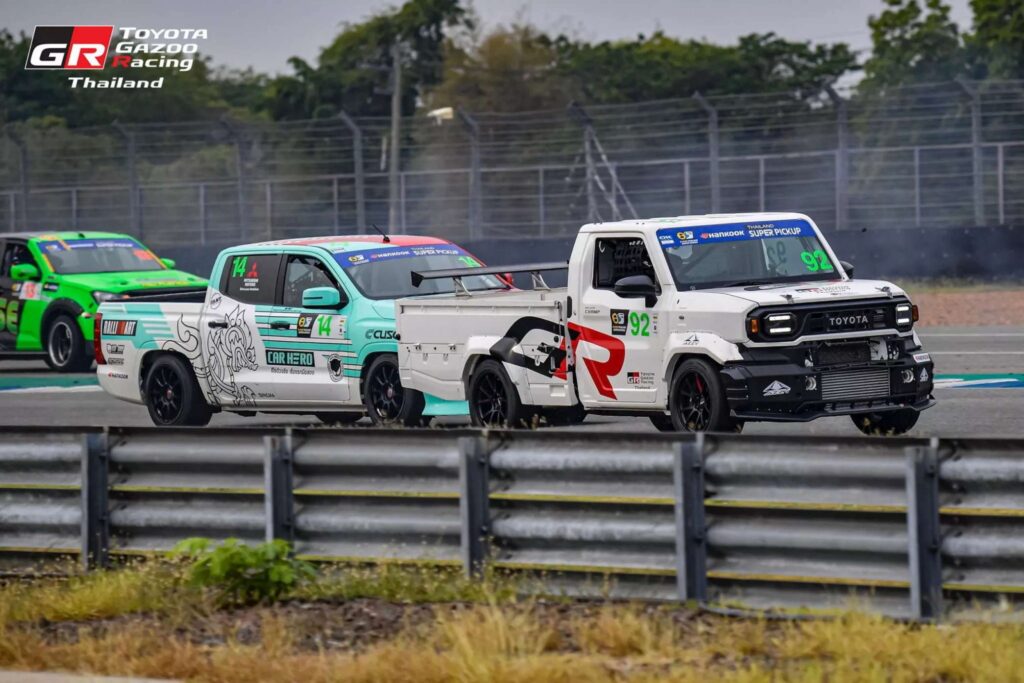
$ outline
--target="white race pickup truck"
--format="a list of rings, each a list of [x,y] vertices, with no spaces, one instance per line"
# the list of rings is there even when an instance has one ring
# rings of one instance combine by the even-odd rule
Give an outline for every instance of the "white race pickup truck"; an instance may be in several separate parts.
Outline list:
[[[401,385],[450,400],[468,400],[473,423],[482,426],[527,426],[539,415],[560,423],[584,418],[587,412],[646,416],[662,431],[739,431],[746,421],[806,421],[825,416],[849,415],[863,433],[903,434],[914,426],[921,411],[933,405],[933,365],[913,329],[918,312],[903,290],[888,282],[852,279],[852,266],[840,262],[811,218],[793,212],[676,217],[586,225],[580,230],[568,263],[413,272],[413,284],[442,277],[455,279],[455,294],[400,299],[396,305]],[[534,289],[475,292],[460,286],[462,277],[493,273],[531,272]],[[567,288],[547,288],[540,272],[568,268]]]

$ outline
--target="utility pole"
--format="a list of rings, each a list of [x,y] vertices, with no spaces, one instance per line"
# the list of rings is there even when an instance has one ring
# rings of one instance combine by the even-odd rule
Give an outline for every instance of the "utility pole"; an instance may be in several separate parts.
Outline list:
[[[391,128],[389,174],[389,233],[397,233],[400,224],[399,215],[399,170],[400,156],[402,83],[401,62],[401,46],[400,42],[394,42],[391,51],[392,62],[391,77]]]

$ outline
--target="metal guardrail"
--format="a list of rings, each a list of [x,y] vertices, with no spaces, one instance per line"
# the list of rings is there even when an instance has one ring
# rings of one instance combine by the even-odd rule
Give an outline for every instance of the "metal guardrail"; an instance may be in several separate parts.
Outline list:
[[[694,600],[761,608],[827,608],[857,605],[893,615],[928,618],[997,603],[1024,591],[1024,440],[943,440],[532,432],[317,430],[190,430],[116,429],[87,433],[38,429],[12,431],[0,445],[0,563],[9,564],[51,554],[80,556],[88,567],[105,566],[112,556],[163,552],[187,536],[238,537],[251,542],[278,537],[294,543],[298,555],[317,560],[368,562],[393,561],[461,565],[473,574],[486,564],[542,575],[548,590],[571,594]]]

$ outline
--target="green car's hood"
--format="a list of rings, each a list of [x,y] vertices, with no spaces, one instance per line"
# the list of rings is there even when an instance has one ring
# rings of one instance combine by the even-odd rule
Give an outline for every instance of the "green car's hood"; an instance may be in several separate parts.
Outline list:
[[[94,291],[106,291],[117,293],[131,290],[185,287],[199,287],[207,285],[206,279],[178,270],[159,270],[154,271],[72,274],[59,276],[63,283]]]

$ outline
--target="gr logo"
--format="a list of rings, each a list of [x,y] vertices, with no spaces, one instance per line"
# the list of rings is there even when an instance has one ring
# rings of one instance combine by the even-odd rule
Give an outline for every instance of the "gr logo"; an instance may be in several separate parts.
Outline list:
[[[25,67],[30,70],[37,69],[103,69],[114,26],[36,26]]]

